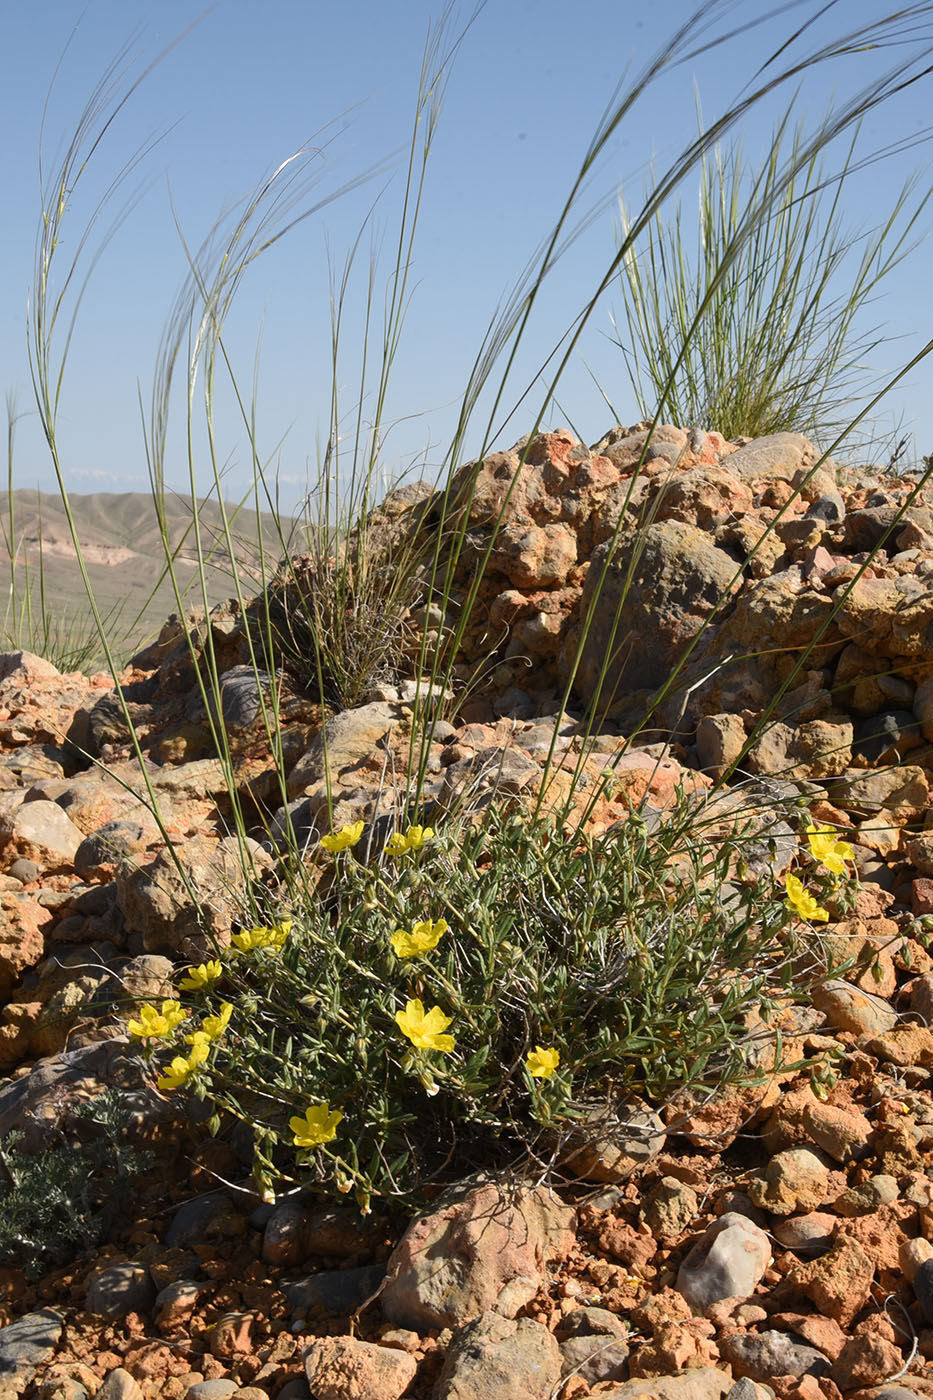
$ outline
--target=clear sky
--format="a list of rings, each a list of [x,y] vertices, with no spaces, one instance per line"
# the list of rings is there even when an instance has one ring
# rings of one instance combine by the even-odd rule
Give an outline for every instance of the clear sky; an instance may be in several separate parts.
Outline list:
[[[3,207],[0,230],[0,388],[14,393],[18,412],[15,485],[56,489],[34,413],[26,352],[26,317],[40,209],[38,163],[43,108],[60,59],[44,127],[45,164],[53,170],[97,81],[128,38],[142,66],[198,19],[128,101],[95,153],[63,224],[61,264],[77,247],[92,204],[142,142],[164,131],[124,188],[142,195],[93,270],[78,318],[61,400],[59,435],[66,482],[72,491],[148,489],[139,400],[148,408],[160,337],[187,269],[182,237],[196,249],[218,218],[303,143],[326,141],[306,206],[376,168],[381,173],[306,219],[249,270],[230,317],[228,342],[244,392],[250,394],[257,343],[262,340],[257,396],[259,444],[290,506],[316,468],[327,433],[331,377],[328,261],[339,269],[377,195],[381,195],[368,228],[382,240],[375,280],[378,309],[391,265],[421,59],[429,24],[443,17],[434,1],[221,0],[208,10],[184,0],[58,0],[26,5],[6,1],[0,106]],[[460,395],[489,321],[553,225],[616,86],[640,73],[695,8],[691,0],[488,0],[467,32],[449,74],[414,252],[411,305],[390,389],[382,460],[388,476],[420,463],[433,475],[450,441]],[[596,287],[614,252],[617,189],[637,204],[650,164],[661,170],[695,134],[697,96],[708,125],[734,102],[763,59],[806,18],[827,11],[793,54],[886,13],[882,0],[785,4],[719,0],[703,37],[766,18],[724,44],[659,73],[605,150],[578,210],[603,209],[562,259],[536,307],[505,404],[511,410]],[[594,376],[624,422],[638,416],[610,319],[622,300],[612,288],[593,316],[546,421],[568,421],[592,443],[616,420],[593,383]],[[877,366],[899,367],[932,333],[933,243],[928,239],[891,277],[870,318],[895,340],[876,352]],[[865,84],[933,44],[930,15],[903,46],[838,59],[801,79],[797,98],[801,118],[813,125]],[[853,230],[883,221],[907,176],[918,170],[922,190],[930,187],[930,146],[922,141],[857,175],[846,201],[846,221]],[[928,134],[933,77],[928,76],[867,118],[860,137],[865,154]],[[933,361],[925,362],[889,396],[884,426],[901,419],[917,454],[933,451]],[[370,254],[367,230],[348,304],[339,380],[347,423],[357,395],[361,318]],[[220,393],[215,418],[228,498],[243,490],[250,474],[249,454],[229,394]],[[737,127],[753,161],[768,149],[770,129],[793,95],[786,87]],[[498,438],[506,446],[532,426],[543,397],[540,379]],[[187,488],[181,401],[166,466],[170,485]],[[212,474],[198,437],[194,484],[206,493]],[[478,451],[486,421],[481,415],[466,439],[465,457]],[[455,4],[450,33],[462,30],[473,10]],[[685,208],[696,203],[696,180],[689,175],[681,189]],[[919,221],[924,233],[933,219],[932,206]]]

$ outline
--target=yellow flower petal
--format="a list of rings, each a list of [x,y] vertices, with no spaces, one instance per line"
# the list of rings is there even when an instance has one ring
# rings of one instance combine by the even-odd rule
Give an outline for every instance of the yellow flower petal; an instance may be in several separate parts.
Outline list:
[[[205,1035],[212,1041],[218,1039],[224,1032],[230,1020],[233,1008],[232,1003],[224,1002],[219,1014],[203,1018],[201,1028],[196,1034]],[[193,1037],[188,1038],[194,1044]]]
[[[343,826],[339,831],[322,837],[320,844],[326,849],[332,852],[338,852],[354,845],[361,839],[365,825],[362,820],[352,824]]]
[[[187,969],[187,976],[180,980],[179,987],[184,990],[200,990],[222,977],[223,969],[219,960],[213,960],[196,966],[192,966]]]
[[[788,873],[785,877],[785,886],[788,902],[795,911],[801,918],[809,920],[828,921],[829,917],[828,911],[819,906],[816,900],[804,887],[799,878]]]
[[[407,1002],[404,1010],[396,1013],[395,1019],[400,1029],[418,1049],[432,1049],[447,1053],[455,1048],[455,1037],[441,1033],[451,1024],[452,1018],[444,1015],[440,1007],[435,1005],[427,1014],[420,999],[412,999]]]
[[[537,1078],[549,1078],[558,1067],[560,1059],[559,1051],[553,1048],[544,1048],[539,1045],[526,1057],[526,1066],[531,1076]]]
[[[329,1103],[325,1102],[307,1107],[304,1117],[294,1116],[288,1122],[294,1136],[293,1140],[295,1147],[315,1147],[333,1139],[336,1135],[337,1127],[344,1117],[340,1110],[329,1110]]]
[[[448,927],[445,920],[441,919],[434,922],[427,920],[415,921],[411,933],[403,929],[396,929],[391,938],[392,948],[400,959],[419,956],[435,948]]]

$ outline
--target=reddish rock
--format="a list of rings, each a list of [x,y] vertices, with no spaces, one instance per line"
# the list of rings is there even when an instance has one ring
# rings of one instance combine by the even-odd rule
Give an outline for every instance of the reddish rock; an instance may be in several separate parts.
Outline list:
[[[849,1326],[868,1301],[874,1276],[874,1262],[859,1242],[849,1237],[835,1241],[831,1250],[819,1259],[795,1264],[786,1275],[786,1282],[811,1300],[818,1309],[844,1327]]]
[[[813,1152],[805,1148],[793,1148],[775,1155],[763,1171],[753,1174],[748,1185],[748,1194],[755,1205],[782,1216],[813,1209],[822,1204],[826,1196],[829,1177],[828,1170]]]
[[[6,891],[0,893],[0,997],[7,997],[14,985],[28,968],[34,967],[41,959],[44,952],[45,930],[54,918],[53,913],[28,896]]]
[[[897,1346],[882,1337],[869,1334],[852,1337],[845,1345],[833,1365],[831,1376],[843,1392],[862,1386],[878,1385],[901,1371],[904,1361],[903,1355]]]
[[[381,1346],[347,1336],[320,1338],[304,1351],[303,1360],[308,1383],[317,1400],[382,1400],[399,1400],[417,1373],[417,1363],[413,1357],[399,1350]]]
[[[917,1065],[927,1068],[933,1067],[933,1028],[910,1023],[898,1026],[865,1042],[864,1047],[868,1053],[876,1055],[886,1062],[902,1067]]]
[[[896,1270],[900,1268],[900,1248],[906,1236],[896,1210],[884,1207],[870,1214],[840,1220],[836,1235],[837,1241],[844,1238],[857,1240],[872,1259],[877,1269]]]
[[[256,1320],[251,1313],[231,1313],[223,1314],[212,1330],[210,1336],[211,1353],[217,1358],[225,1358],[252,1351],[252,1330]]]
[[[412,1222],[387,1264],[388,1279],[381,1298],[384,1315],[397,1325],[423,1331],[433,1327],[460,1326],[492,1308],[511,1318],[539,1289],[547,1261],[566,1256],[574,1242],[574,1212],[544,1187],[507,1194],[491,1183],[452,1191],[434,1211]]]
[[[826,1103],[815,1101],[804,1108],[804,1121],[811,1140],[837,1161],[843,1163],[863,1157],[867,1152],[872,1132],[872,1125],[864,1114],[856,1110],[838,1108]]]
[[[715,1365],[719,1360],[719,1349],[714,1340],[716,1330],[712,1323],[703,1318],[695,1317],[682,1322],[671,1323],[656,1329],[652,1343],[641,1347],[632,1353],[629,1364],[631,1377],[646,1376],[671,1375],[684,1370]]]

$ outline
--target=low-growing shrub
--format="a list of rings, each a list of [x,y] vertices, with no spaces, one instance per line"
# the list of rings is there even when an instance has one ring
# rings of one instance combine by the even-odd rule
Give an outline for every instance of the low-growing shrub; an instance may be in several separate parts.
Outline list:
[[[75,1112],[80,1143],[63,1139],[37,1154],[22,1151],[23,1133],[11,1132],[0,1144],[0,1262],[21,1266],[29,1280],[40,1277],[47,1269],[73,1256],[75,1247],[87,1249],[101,1240],[110,1224],[131,1199],[134,1177],[151,1167],[152,1153],[127,1146],[124,1137],[131,1113],[122,1093],[109,1089],[92,1102],[80,1106]]]
[[[754,874],[742,822],[706,841],[698,836],[696,799],[684,795],[653,829],[636,813],[597,839],[494,807],[481,822],[434,833],[417,825],[393,834],[376,855],[361,822],[321,841],[319,883],[234,936],[233,946],[180,982],[182,994],[194,993],[200,1024],[175,1000],[145,1009],[129,1030],[151,1046],[173,1045],[159,1084],[167,1091],[190,1086],[254,1128],[258,1176],[269,1189],[283,1178],[355,1193],[364,1210],[373,1195],[415,1202],[428,1187],[474,1169],[559,1162],[567,1140],[586,1124],[591,1136],[636,1100],[663,1107],[678,1090],[709,1093],[727,1081],[748,1080],[773,1062],[760,1043],[774,1038],[764,1021],[827,963],[807,921],[826,917],[819,900],[842,880],[824,867],[845,868],[828,835],[810,857],[817,879]]]

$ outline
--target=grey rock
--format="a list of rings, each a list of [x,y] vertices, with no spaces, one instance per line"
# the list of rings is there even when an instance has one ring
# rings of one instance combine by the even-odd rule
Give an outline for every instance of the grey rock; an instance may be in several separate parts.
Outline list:
[[[36,861],[22,857],[16,859],[10,866],[7,873],[14,878],[19,880],[24,884],[32,883],[38,879],[40,872],[40,867]]]
[[[334,1314],[343,1315],[352,1313],[377,1291],[387,1272],[381,1264],[338,1270],[327,1270],[280,1285],[293,1312],[311,1312],[318,1308]]]
[[[656,688],[668,680],[672,669],[711,612],[726,597],[739,569],[734,560],[717,548],[706,531],[680,521],[669,520],[643,527],[632,538],[620,541],[611,553],[608,541],[594,549],[581,599],[561,653],[560,664],[566,679],[576,657],[582,621],[595,606],[584,642],[574,686],[581,697],[593,695],[603,666],[609,656],[604,685],[605,694]],[[651,636],[652,646],[639,645],[637,639]]]
[[[237,1382],[224,1378],[217,1378],[194,1383],[186,1392],[185,1400],[228,1400],[235,1394],[239,1387]]]
[[[148,1311],[154,1301],[155,1291],[148,1269],[143,1265],[136,1263],[123,1263],[109,1267],[95,1276],[87,1290],[86,1307],[88,1312],[112,1319],[124,1317],[131,1312],[140,1313]]]
[[[371,1240],[371,1232],[357,1211],[339,1206],[327,1206],[313,1212],[307,1225],[305,1242],[308,1253],[340,1257],[355,1255],[367,1248]]]
[[[933,1258],[922,1263],[915,1274],[913,1288],[926,1322],[933,1325]]]
[[[781,432],[762,436],[753,440],[726,458],[729,471],[742,478],[757,479],[772,477],[790,481],[800,469],[808,470],[816,464],[820,455],[817,449],[804,435],[790,432]],[[823,470],[832,470],[831,459],[827,459],[822,465]]]
[[[574,1310],[561,1322],[559,1330],[569,1337],[584,1336],[611,1336],[620,1337],[628,1335],[628,1330],[618,1315],[613,1313],[607,1309],[596,1306],[586,1306]]]
[[[761,1393],[754,1381],[744,1376],[736,1382],[729,1391],[724,1400],[758,1400]]]
[[[577,1121],[564,1146],[561,1165],[577,1178],[613,1185],[625,1180],[660,1154],[666,1140],[665,1125],[656,1112],[634,1105],[628,1108],[621,1107],[613,1118],[609,1119],[599,1109]]]
[[[701,1315],[713,1304],[728,1297],[749,1297],[770,1263],[771,1249],[767,1234],[745,1216],[734,1212],[728,1212],[711,1224],[683,1261],[678,1272],[676,1287],[696,1315]]]
[[[140,856],[157,833],[157,829],[154,822],[148,825],[141,822],[125,820],[115,820],[105,824],[82,840],[74,855],[74,871],[83,880],[110,879],[120,858]]]
[[[919,745],[922,741],[920,721],[909,710],[889,710],[861,721],[857,727],[855,741],[852,746],[852,752],[872,764],[883,761],[894,762],[910,749]]]
[[[822,1352],[804,1342],[793,1333],[770,1330],[759,1333],[733,1333],[720,1339],[719,1346],[721,1358],[730,1364],[737,1375],[765,1382],[778,1375],[792,1375],[798,1378],[808,1374],[817,1377],[828,1375],[831,1369],[831,1362]]]
[[[83,838],[83,834],[56,802],[39,799],[21,805],[13,812],[0,816],[0,844],[12,843],[21,848],[28,857],[37,860],[46,873],[71,869],[75,854]]]
[[[156,1294],[154,1305],[156,1309],[172,1308],[181,1303],[195,1303],[198,1297],[203,1290],[204,1285],[189,1279],[178,1279],[164,1287]]]
[[[130,742],[130,731],[125,719],[118,695],[114,690],[102,696],[93,706],[88,716],[87,725],[88,748],[93,757],[99,757],[105,745],[122,745]]]
[[[845,518],[846,510],[845,503],[841,495],[835,491],[819,498],[808,507],[804,518],[822,521],[830,525],[839,523]]]
[[[219,677],[222,722],[226,731],[236,734],[249,728],[260,716],[264,699],[269,696],[273,678],[265,671],[254,671],[252,666],[244,665],[231,668]]]
[[[581,1335],[570,1338],[560,1344],[562,1376],[579,1375],[591,1386],[600,1382],[621,1380],[625,1379],[629,1352],[628,1344],[616,1338],[597,1335]]]
[[[512,1320],[488,1311],[458,1332],[450,1346],[435,1391],[435,1400],[511,1400],[520,1395],[525,1400],[547,1400],[561,1376],[562,1357],[557,1342],[547,1329],[531,1319]]]
[[[143,1400],[143,1391],[135,1379],[128,1371],[121,1367],[117,1367],[109,1373],[97,1393],[96,1400]]]
[[[676,1376],[643,1378],[626,1382],[616,1389],[601,1391],[600,1400],[722,1400],[732,1386],[732,1377],[717,1369],[703,1367],[688,1370]]]
[[[262,1253],[264,1262],[288,1266],[300,1263],[307,1253],[306,1238],[312,1213],[297,1200],[284,1200],[274,1204],[265,1223]],[[256,1211],[250,1218],[252,1223],[256,1223]]]
[[[213,1240],[232,1238],[244,1234],[247,1227],[245,1216],[238,1211],[225,1192],[217,1191],[197,1198],[182,1205],[176,1213],[164,1236],[164,1244],[169,1247],[184,1246],[200,1244]]]
[[[7,1326],[0,1328],[0,1384],[22,1389],[33,1377],[36,1367],[51,1356],[61,1334],[63,1320],[60,1314],[51,1308],[26,1314]]]
[[[144,1136],[154,1123],[169,1120],[176,1110],[151,1088],[151,1075],[134,1046],[124,1037],[115,1037],[39,1060],[28,1074],[0,1087],[0,1138],[13,1131],[24,1133],[23,1149],[30,1152],[41,1151],[60,1138],[61,1130],[74,1126],[73,1111],[78,1105],[97,1095],[107,1086],[122,1089],[133,1114],[129,1130]]]
[[[288,1381],[276,1395],[275,1400],[312,1400],[310,1388],[306,1379],[301,1376]]]

